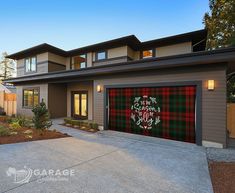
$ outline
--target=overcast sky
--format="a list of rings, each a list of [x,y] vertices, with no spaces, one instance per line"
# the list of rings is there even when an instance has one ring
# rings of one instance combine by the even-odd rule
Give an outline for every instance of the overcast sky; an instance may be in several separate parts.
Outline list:
[[[208,0],[5,0],[0,2],[0,53],[6,50],[9,54],[43,43],[48,43],[60,48],[67,50],[89,45],[128,35],[134,34],[142,41],[149,40],[182,33],[198,30],[203,28],[202,20],[205,12],[208,11]]]

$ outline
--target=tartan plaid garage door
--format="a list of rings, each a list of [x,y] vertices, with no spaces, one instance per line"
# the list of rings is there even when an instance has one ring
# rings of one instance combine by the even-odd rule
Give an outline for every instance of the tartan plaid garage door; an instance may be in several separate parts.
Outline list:
[[[163,138],[194,143],[195,143],[195,108],[196,90],[196,86],[182,86],[178,87],[172,87],[126,88],[114,88],[108,89],[109,108],[108,115],[108,119],[109,129],[119,131]]]

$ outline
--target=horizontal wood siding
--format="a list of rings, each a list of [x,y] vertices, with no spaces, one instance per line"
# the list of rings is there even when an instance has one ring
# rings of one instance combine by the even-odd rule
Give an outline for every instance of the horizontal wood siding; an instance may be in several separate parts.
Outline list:
[[[48,65],[48,72],[52,72],[66,70],[66,66],[64,65],[65,66],[57,64],[49,62]]]
[[[226,147],[226,70],[226,66],[222,65],[218,66],[216,65],[212,67],[203,67],[203,66],[191,68],[162,70],[157,70],[145,73],[139,74],[134,74],[128,73],[128,75],[118,76],[114,76],[104,79],[96,79],[94,82],[94,89],[99,84],[102,86],[107,85],[129,84],[158,83],[165,82],[188,81],[202,81],[202,136],[203,140],[211,141],[221,143]],[[103,125],[104,98],[103,93],[105,92],[98,93],[94,90],[94,120],[99,124]],[[207,80],[210,79],[215,80],[215,91],[207,91]]]
[[[66,117],[67,115],[67,84],[48,84],[48,108],[52,119],[53,118]]]

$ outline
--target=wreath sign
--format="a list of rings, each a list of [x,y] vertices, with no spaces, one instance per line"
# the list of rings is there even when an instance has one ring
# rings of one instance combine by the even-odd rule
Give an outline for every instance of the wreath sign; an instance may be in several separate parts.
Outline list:
[[[160,112],[160,108],[158,105],[158,103],[155,97],[150,97],[145,95],[141,97],[135,97],[133,103],[131,107],[131,120],[138,126],[142,129],[148,129],[148,130],[152,129],[153,125],[156,125],[160,123],[160,118],[159,114]]]

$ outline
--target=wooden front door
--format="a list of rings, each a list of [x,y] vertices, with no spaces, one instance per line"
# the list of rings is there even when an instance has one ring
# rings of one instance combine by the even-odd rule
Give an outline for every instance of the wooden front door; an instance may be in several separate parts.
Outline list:
[[[72,91],[71,96],[71,115],[76,119],[88,119],[88,92],[86,91]]]

